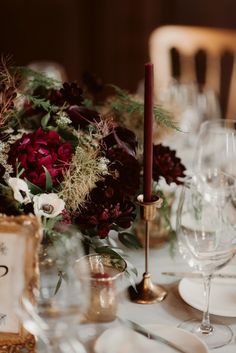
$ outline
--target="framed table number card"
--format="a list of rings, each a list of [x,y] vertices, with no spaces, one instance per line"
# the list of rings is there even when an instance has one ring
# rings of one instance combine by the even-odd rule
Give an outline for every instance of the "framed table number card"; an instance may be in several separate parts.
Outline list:
[[[0,214],[0,353],[14,353],[19,352],[30,353],[35,352],[35,338],[25,330],[20,321],[16,313],[16,307],[21,305],[21,301],[22,293],[34,303],[33,290],[38,284],[39,277],[38,270],[38,260],[37,256],[41,238],[41,227],[39,222],[36,217],[32,215],[26,216],[6,216]]]

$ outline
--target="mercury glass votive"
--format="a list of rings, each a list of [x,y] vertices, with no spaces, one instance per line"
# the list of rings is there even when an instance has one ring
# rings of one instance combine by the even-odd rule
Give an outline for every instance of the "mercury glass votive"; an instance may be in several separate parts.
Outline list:
[[[77,261],[77,266],[86,268],[86,272],[85,275],[90,287],[90,299],[88,307],[84,317],[84,322],[110,322],[115,320],[116,318],[121,289],[120,283],[123,275],[126,269],[126,262],[120,258],[106,254],[91,254],[83,257]]]

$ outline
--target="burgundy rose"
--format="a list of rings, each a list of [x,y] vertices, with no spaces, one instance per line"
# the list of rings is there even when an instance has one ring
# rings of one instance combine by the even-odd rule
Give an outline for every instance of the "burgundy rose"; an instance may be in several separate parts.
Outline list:
[[[46,179],[44,167],[48,170],[52,178],[53,186],[57,185],[62,179],[62,174],[64,169],[67,168],[72,157],[72,145],[68,142],[63,142],[59,134],[55,131],[51,131],[45,132],[40,128],[35,131],[36,132],[25,134],[10,147],[8,162],[15,168],[17,159],[24,171],[21,177],[25,178],[37,186],[44,188]]]
[[[176,157],[176,151],[170,149],[169,147],[159,144],[153,146],[153,179],[157,182],[162,175],[168,184],[170,184],[173,182],[177,184],[181,184],[181,180],[180,182],[177,178],[184,177],[184,173],[185,169],[184,165],[182,164],[180,158]]]

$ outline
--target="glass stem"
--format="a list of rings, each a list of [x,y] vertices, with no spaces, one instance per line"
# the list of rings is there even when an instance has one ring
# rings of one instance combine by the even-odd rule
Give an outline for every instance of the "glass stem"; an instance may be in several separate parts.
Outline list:
[[[212,274],[208,275],[203,275],[204,290],[205,306],[203,314],[202,321],[200,326],[200,330],[202,334],[208,334],[212,332],[213,330],[213,328],[210,322],[209,308],[209,304],[210,294],[211,284]]]

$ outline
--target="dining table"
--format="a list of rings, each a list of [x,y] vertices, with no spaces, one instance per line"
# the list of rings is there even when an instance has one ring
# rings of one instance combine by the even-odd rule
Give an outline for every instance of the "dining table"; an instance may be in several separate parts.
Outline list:
[[[159,248],[151,248],[149,251],[149,272],[153,283],[161,285],[167,290],[167,297],[162,301],[151,304],[139,304],[134,302],[130,299],[128,294],[124,296],[119,308],[119,316],[128,320],[131,320],[143,326],[155,324],[169,326],[170,330],[174,327],[178,327],[183,321],[193,318],[199,318],[200,321],[202,316],[202,311],[198,310],[184,301],[180,295],[179,288],[182,279],[178,277],[165,275],[163,272],[191,272],[191,269],[182,257],[177,248],[174,254],[170,251],[170,245],[168,242]],[[236,350],[236,315],[234,316],[236,309],[236,279],[230,284],[234,286],[232,302],[234,303],[230,317],[215,314],[210,316],[212,321],[220,322],[229,326],[234,333],[232,341],[228,345],[212,350],[208,352],[227,353],[234,353]],[[138,284],[142,278],[145,266],[144,261],[144,249],[128,250],[128,259],[138,271],[137,282]],[[232,258],[230,264],[223,270],[227,272],[227,267],[236,274],[236,258]],[[218,305],[220,306],[216,310],[224,306],[224,296]],[[212,285],[211,298],[214,299],[214,288]],[[185,349],[188,353],[187,341]],[[224,282],[219,285],[223,288]],[[189,291],[191,294],[191,287]],[[203,299],[203,290],[202,297]]]

